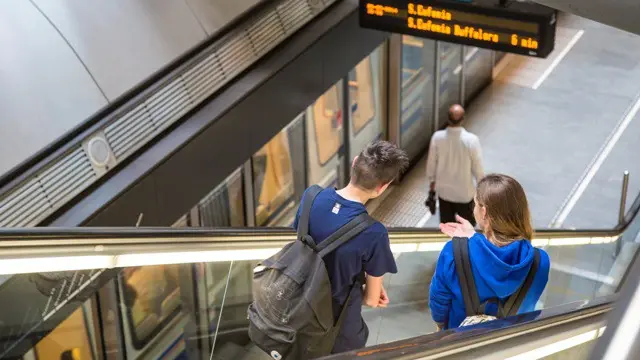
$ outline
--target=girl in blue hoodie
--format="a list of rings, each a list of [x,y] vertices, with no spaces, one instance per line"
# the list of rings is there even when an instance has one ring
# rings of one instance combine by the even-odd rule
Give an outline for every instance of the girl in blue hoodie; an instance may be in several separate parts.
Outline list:
[[[516,180],[508,176],[499,174],[486,175],[478,184],[474,201],[474,218],[484,234],[476,232],[473,226],[467,220],[457,216],[458,223],[440,224],[441,231],[451,237],[468,237],[469,255],[473,275],[481,303],[496,297],[504,301],[519,288],[526,278],[534,258],[534,250],[530,241],[533,235],[530,213],[526,196],[522,187]],[[439,257],[430,288],[430,308],[432,317],[439,329],[457,328],[466,316],[465,307],[455,266],[452,243],[450,240],[444,247]],[[533,310],[547,283],[550,264],[548,254],[540,249],[540,263],[532,285],[519,309],[518,313],[525,313]],[[492,303],[487,306],[486,314],[496,316],[497,306]]]

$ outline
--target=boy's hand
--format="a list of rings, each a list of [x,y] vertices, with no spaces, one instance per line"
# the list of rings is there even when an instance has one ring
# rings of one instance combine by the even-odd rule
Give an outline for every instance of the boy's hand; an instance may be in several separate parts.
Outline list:
[[[389,299],[387,295],[386,291],[383,286],[381,289],[380,297],[378,303],[378,307],[387,307],[389,303]]]

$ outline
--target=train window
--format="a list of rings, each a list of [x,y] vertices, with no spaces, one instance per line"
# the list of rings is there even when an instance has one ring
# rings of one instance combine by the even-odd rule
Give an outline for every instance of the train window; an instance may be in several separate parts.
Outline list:
[[[375,117],[376,113],[375,94],[375,85],[373,77],[373,63],[371,57],[367,57],[356,66],[355,69],[349,72],[349,95],[351,111],[351,118],[353,125],[353,133],[356,134],[368,123]]]
[[[135,347],[140,349],[172,319],[180,310],[180,304],[179,265],[161,265],[157,266],[150,266],[125,268],[122,273],[123,295],[127,309],[127,313],[130,329]]]
[[[242,173],[241,169],[236,169],[225,181],[220,184],[209,194],[201,201],[198,207],[200,219],[200,226],[211,227],[223,227],[227,226],[240,227],[245,225],[244,213],[243,194]]]
[[[404,35],[402,39],[402,70],[401,109],[400,144],[412,158],[419,155],[428,142],[433,130],[434,79],[435,67],[435,41]]]
[[[284,129],[260,149],[252,158],[253,175],[255,203],[256,225],[261,226],[277,222],[280,215],[293,205],[292,200],[294,193],[294,187],[288,133],[288,127]]]
[[[358,64],[349,74],[349,103],[351,107],[351,118],[352,125],[349,133],[350,149],[349,159],[353,159],[367,144],[376,139],[385,137],[386,129],[386,119],[382,110],[382,94],[384,90],[383,81],[383,58],[386,48],[386,44],[383,44],[375,50],[367,57]]]
[[[38,342],[33,350],[35,353],[35,358],[39,360],[82,360],[94,358],[89,336],[85,311],[83,306],[76,310],[65,320],[47,335]]]
[[[339,82],[328,90],[312,105],[311,110],[312,121],[315,131],[315,140],[317,145],[318,161],[323,166],[338,153],[343,141],[342,132],[343,128],[342,125],[343,121],[342,114],[342,99],[339,87],[343,82]]]

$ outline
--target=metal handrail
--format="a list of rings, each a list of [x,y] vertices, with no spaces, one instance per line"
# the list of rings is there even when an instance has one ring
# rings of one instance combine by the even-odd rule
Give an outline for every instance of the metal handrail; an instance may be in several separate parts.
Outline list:
[[[580,301],[546,309],[518,315],[504,319],[488,322],[473,326],[448,330],[374,346],[354,351],[331,356],[325,358],[336,360],[357,358],[366,359],[389,359],[448,358],[462,352],[468,353],[485,346],[511,340],[521,337],[531,339],[536,332],[554,330],[564,325],[578,321],[603,321],[606,314],[610,312],[618,296],[614,294],[588,301]]]
[[[81,240],[93,240],[98,239],[114,241],[124,238],[137,240],[147,238],[170,237],[175,239],[190,238],[199,238],[205,240],[214,237],[218,238],[227,236],[236,237],[258,235],[294,237],[295,233],[291,228],[258,227],[250,228],[182,228],[160,227],[84,227],[66,228],[37,227],[33,228],[0,228],[0,247],[3,247],[6,241],[20,241],[45,240],[56,241]],[[536,229],[534,237],[556,238],[561,237],[571,238],[584,237],[603,237],[620,236],[629,226],[640,211],[640,192],[628,211],[617,225],[609,229]],[[390,237],[414,235],[431,238],[444,238],[438,229],[419,228],[393,227],[388,229]]]
[[[294,230],[289,228],[150,228],[95,228],[86,227],[82,228],[40,228],[18,229],[0,229],[0,249],[19,246],[31,247],[36,246],[80,245],[113,244],[135,244],[173,242],[238,242],[255,241],[259,239],[263,242],[295,240],[296,234]],[[437,229],[413,228],[388,228],[389,236],[392,243],[400,243],[405,240],[410,241],[417,239],[424,241],[441,241],[449,238]],[[544,229],[536,231],[536,238],[575,238],[598,237],[617,237],[624,231],[619,229],[593,230],[571,230]]]

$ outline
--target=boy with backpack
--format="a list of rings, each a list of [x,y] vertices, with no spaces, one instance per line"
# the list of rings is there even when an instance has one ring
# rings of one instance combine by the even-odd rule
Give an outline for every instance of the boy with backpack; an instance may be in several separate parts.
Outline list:
[[[369,216],[364,204],[369,200],[378,197],[408,165],[408,158],[405,152],[388,141],[377,141],[368,145],[353,161],[350,183],[341,190],[313,186],[306,190],[293,226],[298,230],[298,241],[287,245],[277,254],[261,263],[254,271],[254,302],[249,309],[250,328],[249,334],[253,342],[274,359],[304,359],[357,349],[365,346],[368,336],[368,329],[361,315],[363,304],[372,307],[386,307],[389,302],[383,283],[383,274],[397,272],[394,256],[391,251],[386,227]]]

